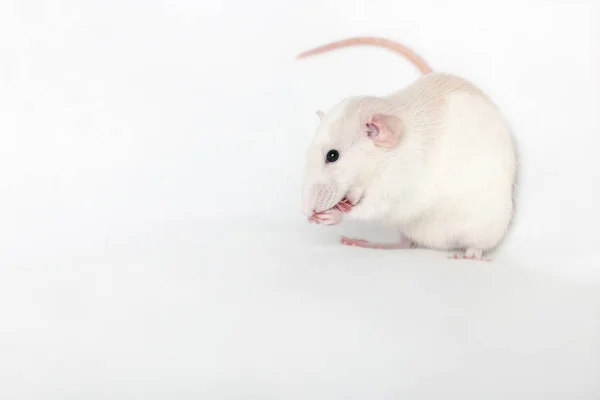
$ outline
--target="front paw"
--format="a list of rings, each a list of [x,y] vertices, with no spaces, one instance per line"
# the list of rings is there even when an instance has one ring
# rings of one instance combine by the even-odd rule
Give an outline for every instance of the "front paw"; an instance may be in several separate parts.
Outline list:
[[[309,218],[309,222],[314,223],[326,225],[335,225],[341,222],[342,218],[342,212],[338,210],[334,209],[335,210],[331,210],[319,213],[314,214]]]

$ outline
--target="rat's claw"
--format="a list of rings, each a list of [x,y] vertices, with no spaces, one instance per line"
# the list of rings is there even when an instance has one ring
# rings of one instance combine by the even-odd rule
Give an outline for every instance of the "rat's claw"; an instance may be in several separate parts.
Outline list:
[[[342,213],[338,210],[330,210],[323,212],[314,214],[309,218],[309,222],[314,222],[320,224],[329,225],[333,225],[337,224],[341,221],[342,217]]]
[[[481,251],[476,251],[474,252],[467,250],[467,252],[460,254],[456,253],[452,255],[447,257],[449,259],[459,260],[460,259],[466,260],[483,261],[489,262],[493,260],[489,259],[482,258]]]

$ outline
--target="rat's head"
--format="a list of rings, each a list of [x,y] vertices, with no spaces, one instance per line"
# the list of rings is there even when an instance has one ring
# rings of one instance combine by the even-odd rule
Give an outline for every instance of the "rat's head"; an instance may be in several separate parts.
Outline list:
[[[382,167],[390,157],[390,151],[396,148],[405,128],[400,119],[392,114],[392,106],[384,99],[373,97],[353,97],[338,103],[329,113],[317,112],[320,122],[308,150],[303,187],[302,207],[303,213],[307,216],[336,207],[344,211],[355,205],[359,203],[368,190],[369,184],[376,178]]]

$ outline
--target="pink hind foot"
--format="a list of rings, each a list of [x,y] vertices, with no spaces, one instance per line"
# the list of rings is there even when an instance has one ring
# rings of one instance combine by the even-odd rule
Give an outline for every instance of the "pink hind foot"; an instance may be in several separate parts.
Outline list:
[[[413,247],[411,241],[404,239],[397,243],[385,244],[387,243],[373,243],[365,240],[359,239],[355,239],[342,236],[341,241],[340,239],[341,244],[348,246],[358,247],[372,249],[385,249],[389,250],[404,249],[408,249]]]
[[[456,253],[452,256],[447,257],[450,259],[460,259],[471,260],[484,261],[488,262],[492,260],[490,259],[486,259],[482,258],[483,253],[481,249],[478,249],[468,248],[465,252],[464,254],[456,254]]]

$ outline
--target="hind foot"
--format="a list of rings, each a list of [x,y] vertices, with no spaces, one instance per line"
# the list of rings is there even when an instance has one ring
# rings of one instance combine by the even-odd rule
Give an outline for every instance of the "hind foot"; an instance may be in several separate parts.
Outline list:
[[[482,257],[483,253],[482,249],[468,248],[465,253],[461,255],[456,253],[452,256],[447,257],[450,259],[466,259],[470,260],[487,261],[491,261],[491,259],[483,259]]]
[[[400,241],[396,243],[375,243],[360,239],[349,238],[344,236],[343,235],[340,241],[342,245],[357,247],[373,249],[385,249],[389,250],[408,249],[412,248],[414,246],[410,240],[404,238]]]

